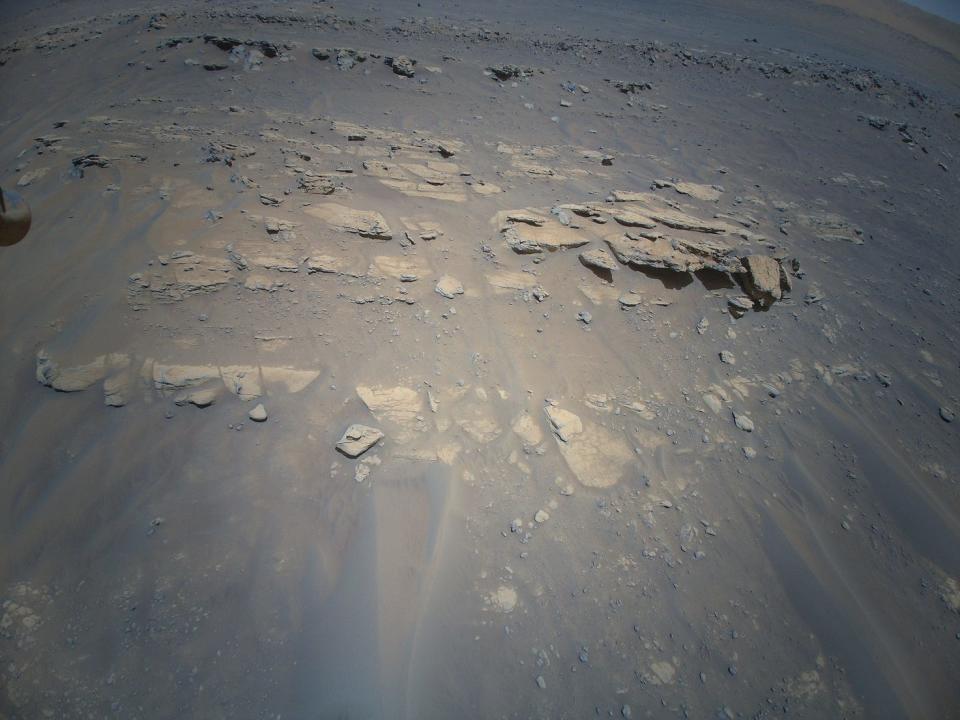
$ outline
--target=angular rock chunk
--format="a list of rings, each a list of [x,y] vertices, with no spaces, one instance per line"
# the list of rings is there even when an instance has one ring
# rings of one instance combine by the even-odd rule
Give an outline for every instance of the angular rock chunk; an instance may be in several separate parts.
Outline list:
[[[784,289],[783,284],[784,273],[779,262],[772,257],[760,255],[750,255],[742,259],[746,271],[743,276],[744,280],[744,287],[749,296],[763,307],[768,307],[782,298]]]
[[[355,458],[360,456],[384,437],[384,433],[378,429],[360,424],[353,424],[346,429],[340,440],[336,443],[336,448],[345,455],[351,458]]]
[[[582,264],[588,267],[594,268],[605,271],[615,271],[618,267],[616,260],[606,250],[600,249],[595,249],[586,251],[580,253],[579,258]]]

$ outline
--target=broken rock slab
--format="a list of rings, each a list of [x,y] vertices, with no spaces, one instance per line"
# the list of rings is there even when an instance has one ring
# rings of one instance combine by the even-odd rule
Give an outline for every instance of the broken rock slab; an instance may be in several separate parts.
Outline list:
[[[378,212],[374,211],[358,210],[334,203],[324,203],[326,204],[306,208],[304,212],[322,220],[341,231],[369,238],[387,240],[392,239],[392,232],[384,217]]]
[[[706,269],[715,270],[720,272],[739,273],[743,271],[743,267],[738,258],[733,255],[733,248],[718,241],[714,242],[696,241],[677,238],[662,238],[655,240],[614,235],[606,238],[607,243],[615,256],[621,263],[637,266],[691,273]]]
[[[750,255],[742,259],[745,270],[743,276],[745,289],[748,295],[762,307],[769,307],[783,297],[785,274],[779,262],[772,257],[761,255]]]
[[[582,264],[588,267],[604,271],[614,271],[618,269],[618,265],[615,259],[606,250],[600,249],[595,249],[586,251],[580,253],[579,258]]]
[[[379,429],[360,424],[353,424],[346,429],[340,440],[336,443],[336,448],[345,455],[351,458],[359,457],[383,438],[385,434]]]
[[[552,405],[545,406],[545,413],[557,437],[564,442],[569,442],[573,436],[582,432],[584,427],[578,415],[571,412]]]

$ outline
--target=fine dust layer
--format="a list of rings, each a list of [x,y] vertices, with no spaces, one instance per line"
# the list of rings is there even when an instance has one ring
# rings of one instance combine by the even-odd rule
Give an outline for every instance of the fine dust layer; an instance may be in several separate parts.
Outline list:
[[[381,8],[344,4],[243,5],[186,1],[162,8],[80,0],[66,4],[7,3],[0,29],[0,185],[31,205],[31,232],[0,255],[0,717],[261,718],[955,718],[960,707],[960,421],[959,249],[960,30],[891,3],[702,2],[461,4],[406,0]]]

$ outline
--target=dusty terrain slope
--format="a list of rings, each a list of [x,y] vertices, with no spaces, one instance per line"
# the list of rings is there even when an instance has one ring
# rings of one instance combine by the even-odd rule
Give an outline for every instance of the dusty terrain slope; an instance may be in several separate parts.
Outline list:
[[[0,184],[25,196],[35,211],[31,235],[0,254],[0,718],[960,718],[960,358],[960,66],[954,56],[892,26],[811,2],[394,3],[389,5],[174,3],[154,7],[78,1],[48,5],[5,3],[0,31]]]

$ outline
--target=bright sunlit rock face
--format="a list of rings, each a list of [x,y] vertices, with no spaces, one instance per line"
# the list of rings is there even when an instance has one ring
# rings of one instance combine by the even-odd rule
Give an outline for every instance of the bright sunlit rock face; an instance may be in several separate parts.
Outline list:
[[[897,3],[596,2],[313,4],[182,3],[164,9],[77,0],[69,5],[4,7],[0,48],[0,717],[397,718],[949,718],[957,712],[960,555],[957,243],[960,145],[960,29]]]

